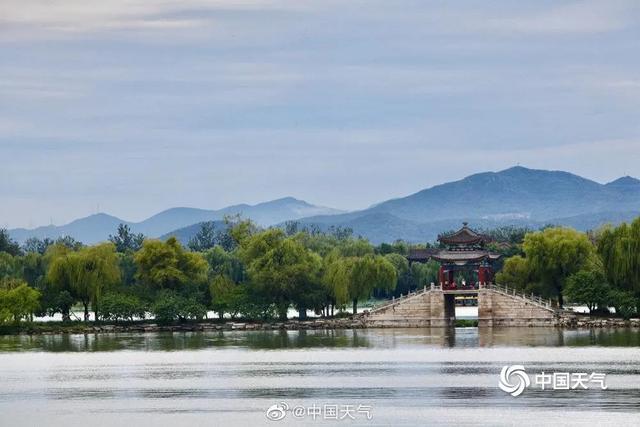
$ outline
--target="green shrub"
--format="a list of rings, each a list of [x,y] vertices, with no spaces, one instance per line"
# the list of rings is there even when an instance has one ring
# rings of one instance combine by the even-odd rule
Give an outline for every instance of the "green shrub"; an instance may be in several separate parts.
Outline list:
[[[630,292],[618,290],[612,290],[609,294],[609,299],[611,304],[615,309],[617,314],[625,319],[629,319],[636,311],[636,307],[638,302],[634,295]]]
[[[40,292],[28,286],[25,282],[15,279],[10,279],[2,282],[0,289],[0,324],[7,323],[12,320],[16,323],[23,319],[30,319],[33,313],[39,309],[41,296]]]
[[[100,317],[105,320],[114,320],[112,321],[127,320],[131,321],[135,318],[144,319],[146,314],[146,308],[139,298],[131,295],[115,293],[111,293],[104,296],[99,309]]]
[[[608,296],[610,288],[601,272],[589,270],[581,270],[568,277],[566,281],[565,294],[573,303],[582,304],[586,304],[591,314],[597,308],[606,308],[608,301]]]
[[[187,298],[170,291],[162,291],[158,296],[152,305],[150,311],[158,322],[165,323],[172,322],[176,320],[195,319],[202,319],[206,314],[207,310],[205,306],[192,297]]]

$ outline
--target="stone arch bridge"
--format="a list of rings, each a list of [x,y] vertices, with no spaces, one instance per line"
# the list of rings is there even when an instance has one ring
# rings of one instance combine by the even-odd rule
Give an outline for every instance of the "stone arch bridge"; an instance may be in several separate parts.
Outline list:
[[[503,286],[492,284],[487,284],[477,289],[444,289],[440,286],[432,285],[421,290],[396,299],[391,300],[362,314],[366,327],[441,327],[452,326],[455,321],[455,296],[460,295],[477,295],[478,301],[478,326],[555,326],[564,314],[564,310],[559,310],[553,307],[550,300],[545,300],[533,295],[525,295]]]

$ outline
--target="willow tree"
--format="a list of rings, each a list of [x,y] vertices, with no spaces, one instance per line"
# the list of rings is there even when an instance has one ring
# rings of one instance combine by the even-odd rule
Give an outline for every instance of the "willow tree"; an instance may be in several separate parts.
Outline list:
[[[597,239],[597,247],[598,253],[601,257],[608,280],[615,288],[640,294],[640,218],[636,218],[630,225],[625,223],[615,228],[609,227],[602,230]]]
[[[396,272],[397,280],[394,289],[398,292],[402,293],[411,291],[417,284],[413,279],[412,271],[409,263],[406,257],[397,253],[389,253],[382,256],[393,265]]]
[[[98,306],[104,290],[118,283],[120,279],[119,261],[116,252],[115,246],[111,243],[105,243],[94,246],[84,248],[79,251],[60,251],[57,255],[53,255],[47,271],[47,280],[61,290],[69,291],[74,298],[82,303],[84,308],[84,320],[89,321],[89,305],[91,305],[98,320]],[[68,318],[68,311],[65,316]]]
[[[176,238],[172,237],[165,242],[158,240],[145,240],[142,247],[136,254],[134,258],[137,268],[136,276],[139,282],[148,289],[151,293],[156,294],[163,290],[179,293],[190,297],[195,293],[199,294],[203,292],[202,286],[206,284],[208,267],[207,263],[201,254],[187,251]]]
[[[496,282],[505,285],[509,286],[522,291],[527,291],[529,284],[533,282],[532,277],[531,268],[527,259],[519,255],[515,255],[506,260],[502,268],[496,275]]]
[[[587,263],[594,252],[594,247],[585,234],[569,228],[557,227],[552,227],[539,232],[527,234],[524,239],[523,248],[533,276],[552,294],[558,297],[559,306],[563,307],[563,289],[567,278],[582,269]]]
[[[325,274],[325,282],[330,288],[335,296],[338,305],[344,305],[348,300],[352,301],[354,314],[356,314],[359,300],[371,297],[374,289],[392,291],[397,283],[397,274],[394,265],[382,256],[368,254],[361,257],[356,256],[343,258],[337,258],[329,265]]]
[[[324,295],[320,280],[321,258],[293,237],[287,237],[283,231],[278,229],[271,229],[250,236],[240,241],[239,255],[247,267],[250,282],[260,296],[276,305],[280,320],[286,319],[288,307],[292,304],[298,309],[300,318],[305,318],[307,309],[317,307],[324,299]]]

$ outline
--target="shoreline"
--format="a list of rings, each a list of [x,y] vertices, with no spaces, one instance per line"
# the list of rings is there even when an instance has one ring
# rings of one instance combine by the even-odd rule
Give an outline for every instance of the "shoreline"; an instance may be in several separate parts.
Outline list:
[[[290,331],[313,330],[352,329],[380,329],[379,325],[375,327],[367,325],[366,316],[359,315],[355,318],[321,319],[276,321],[275,322],[229,321],[222,322],[214,320],[173,324],[160,324],[152,322],[140,322],[101,324],[75,322],[69,323],[56,322],[36,323],[26,323],[18,325],[5,325],[0,327],[0,336],[33,335],[132,333],[176,332],[252,331],[285,330]],[[510,326],[522,328],[552,327],[558,329],[581,329],[640,328],[640,319],[636,318],[628,320],[617,318],[590,318],[586,316],[576,316],[569,319],[559,319],[555,322],[547,325],[534,325]],[[478,319],[458,319],[453,326],[441,326],[437,328],[466,327],[478,327]],[[490,326],[480,326],[480,328],[493,328]],[[393,327],[381,327],[387,329]]]

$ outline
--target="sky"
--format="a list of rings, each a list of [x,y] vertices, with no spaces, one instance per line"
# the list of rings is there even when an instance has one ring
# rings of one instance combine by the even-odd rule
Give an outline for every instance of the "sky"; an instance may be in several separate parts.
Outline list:
[[[452,1],[149,0],[0,0],[0,227],[30,227],[64,222],[103,211],[134,222],[175,205],[217,209],[235,203],[256,203],[290,195],[320,205],[352,210],[479,172],[504,169],[518,164],[532,168],[566,170],[603,183],[624,175],[640,176],[640,3],[636,0],[578,1]]]

